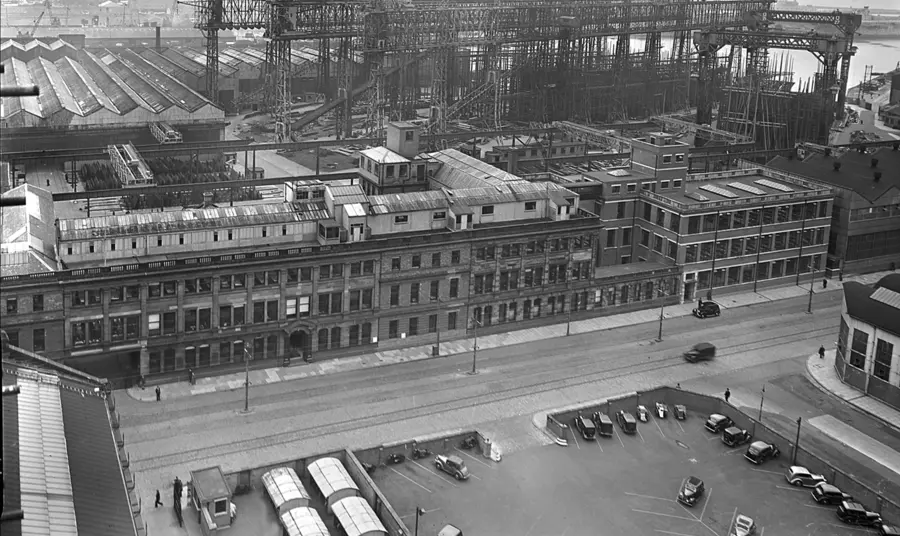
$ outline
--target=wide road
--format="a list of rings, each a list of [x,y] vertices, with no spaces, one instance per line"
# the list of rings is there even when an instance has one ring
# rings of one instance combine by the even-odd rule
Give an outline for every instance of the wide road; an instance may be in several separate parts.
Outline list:
[[[120,391],[116,397],[126,444],[141,496],[151,497],[155,489],[167,489],[175,475],[185,480],[190,470],[219,464],[227,472],[282,462],[350,446],[356,448],[402,440],[450,429],[479,429],[495,440],[507,453],[548,442],[531,424],[532,415],[539,411],[665,384],[718,392],[728,385],[736,394],[734,401],[747,400],[763,381],[768,383],[767,396],[773,410],[784,413],[777,422],[788,428],[799,410],[805,418],[829,412],[886,444],[900,446],[900,438],[887,434],[871,419],[821,395],[802,378],[802,359],[836,339],[841,292],[816,295],[814,315],[806,315],[806,297],[726,310],[720,318],[701,320],[689,317],[666,320],[664,340],[656,343],[657,325],[652,323],[482,351],[478,354],[479,375],[467,375],[472,363],[471,354],[426,360],[251,387],[251,414],[243,414],[244,391],[207,394],[163,403],[140,403]],[[720,356],[711,363],[687,364],[679,355],[684,349],[701,340],[716,343]],[[854,474],[879,480],[880,466],[862,459],[854,462]],[[813,441],[846,458],[837,444],[808,427],[803,441]]]

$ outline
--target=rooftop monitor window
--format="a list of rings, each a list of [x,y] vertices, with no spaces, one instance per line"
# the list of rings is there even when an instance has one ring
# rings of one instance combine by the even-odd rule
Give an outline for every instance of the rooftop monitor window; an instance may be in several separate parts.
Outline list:
[[[409,216],[407,215],[397,215],[399,216],[395,216],[395,224],[407,224],[409,221]]]

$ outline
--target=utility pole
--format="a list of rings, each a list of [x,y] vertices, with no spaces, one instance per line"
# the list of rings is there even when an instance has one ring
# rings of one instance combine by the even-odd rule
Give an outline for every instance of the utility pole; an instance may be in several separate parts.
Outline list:
[[[472,375],[478,374],[477,373],[476,365],[477,361],[477,351],[478,349],[477,340],[478,335],[477,328],[483,324],[473,317],[472,318],[474,333],[473,360],[472,369],[470,373]]]
[[[657,341],[662,341],[663,324],[664,314],[664,309],[665,299],[666,293],[664,287],[664,283],[660,282],[658,294],[661,299],[660,309],[659,324],[659,329],[658,334]]]
[[[246,347],[244,349],[245,371],[245,402],[244,413],[249,413],[249,384],[250,386],[249,377],[249,362],[252,357]]]
[[[792,464],[796,464],[797,454],[799,447],[800,433],[801,427],[802,417],[797,417],[797,431],[796,438],[793,450],[792,460]]]
[[[425,514],[425,512],[422,508],[418,507],[416,508],[415,527],[415,531],[414,536],[418,536],[419,517]]]
[[[569,336],[571,332],[570,330],[571,326],[571,304],[570,306],[567,315],[567,321],[566,336]]]

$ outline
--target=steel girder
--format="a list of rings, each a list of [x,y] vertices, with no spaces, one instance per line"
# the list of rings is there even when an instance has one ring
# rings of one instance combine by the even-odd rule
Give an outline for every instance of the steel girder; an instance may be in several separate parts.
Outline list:
[[[717,30],[713,31],[703,30],[694,32],[693,37],[694,44],[698,52],[713,54],[726,45],[735,45],[747,48],[775,48],[797,50],[804,50],[815,53],[828,54],[839,54],[850,53],[852,44],[849,39],[842,38],[821,36],[817,34],[799,34],[768,32],[758,32]]]
[[[862,19],[860,14],[852,13],[844,13],[836,10],[830,13],[780,10],[769,10],[752,14],[747,25],[751,30],[756,30],[767,22],[771,23],[778,22],[787,22],[799,24],[827,24],[836,27],[845,37],[852,38],[861,25]]]
[[[390,28],[375,50],[382,52],[426,49],[453,46],[468,46],[558,40],[560,26],[566,21],[575,21],[570,34],[571,39],[641,33],[691,30],[701,27],[742,27],[747,12],[765,10],[771,3],[767,0],[697,2],[681,0],[673,3],[609,3],[515,5],[499,7],[484,7],[475,9],[457,8],[446,10],[403,10],[382,12],[383,24]],[[375,13],[369,13],[365,24],[368,32],[369,18]],[[449,27],[452,34],[448,43],[447,32]]]

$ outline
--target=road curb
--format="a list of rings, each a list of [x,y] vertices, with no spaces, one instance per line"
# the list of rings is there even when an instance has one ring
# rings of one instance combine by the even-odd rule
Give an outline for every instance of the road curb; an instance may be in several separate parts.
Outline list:
[[[856,410],[861,412],[885,426],[891,428],[896,434],[900,435],[900,428],[865,408],[854,403],[839,396],[829,389],[816,379],[809,367],[810,360],[818,354],[813,354],[808,358],[805,367],[805,375],[820,391],[835,399],[851,405]],[[869,395],[862,393],[862,396],[868,397]]]

